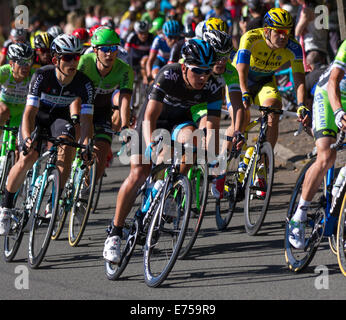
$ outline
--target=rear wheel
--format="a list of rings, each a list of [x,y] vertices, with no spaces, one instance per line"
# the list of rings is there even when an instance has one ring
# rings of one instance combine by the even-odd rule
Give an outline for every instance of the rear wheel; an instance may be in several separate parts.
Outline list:
[[[344,197],[339,200],[342,200],[342,205],[340,211],[337,229],[337,254],[339,267],[344,276],[346,276],[346,194],[344,189]]]

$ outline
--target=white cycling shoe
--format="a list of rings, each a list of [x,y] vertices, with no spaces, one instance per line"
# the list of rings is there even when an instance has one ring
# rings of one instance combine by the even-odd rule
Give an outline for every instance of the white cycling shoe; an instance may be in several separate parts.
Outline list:
[[[12,210],[7,208],[1,208],[0,217],[0,236],[7,236],[10,230],[11,226],[11,216]]]
[[[110,236],[106,239],[103,254],[104,259],[112,263],[117,264],[120,262],[121,256],[121,249],[120,251],[121,245],[121,238],[118,236]]]
[[[292,219],[289,223],[289,241],[292,246],[297,249],[304,249],[305,245],[305,232],[306,222],[297,222],[293,220]]]

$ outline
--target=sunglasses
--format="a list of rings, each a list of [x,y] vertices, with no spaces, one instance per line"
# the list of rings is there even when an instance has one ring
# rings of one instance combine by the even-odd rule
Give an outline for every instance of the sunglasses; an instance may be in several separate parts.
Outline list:
[[[207,75],[211,74],[212,70],[212,69],[201,68],[193,66],[187,65],[185,66],[192,71],[194,73],[198,75]]]
[[[288,36],[290,34],[291,30],[289,29],[277,29],[269,27],[268,28],[273,30],[277,33],[281,35],[286,35]]]
[[[81,60],[80,59],[80,55],[78,54],[68,54],[66,55],[61,55],[59,58],[65,62],[71,62],[72,60],[77,61]]]
[[[24,60],[19,60],[15,61],[17,65],[18,64],[20,66],[30,66],[33,62],[33,60],[32,59],[26,60],[22,59]]]
[[[38,52],[45,53],[50,53],[50,49],[44,48],[39,48],[35,50]]]
[[[116,45],[112,45],[110,46],[99,46],[98,49],[105,53],[112,52],[116,52],[118,50],[118,46]]]

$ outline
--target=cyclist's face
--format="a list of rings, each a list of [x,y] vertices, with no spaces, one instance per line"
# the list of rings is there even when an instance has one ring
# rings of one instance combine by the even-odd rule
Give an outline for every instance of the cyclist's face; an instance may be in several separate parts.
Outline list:
[[[285,30],[280,30],[270,29],[270,37],[272,45],[276,48],[283,48],[287,45],[289,37],[289,33]]]
[[[168,46],[171,48],[172,48],[174,44],[178,42],[179,38],[180,37],[165,36],[166,41]]]
[[[53,62],[54,64],[58,64],[61,70],[65,75],[69,76],[73,76],[76,74],[79,61],[80,55],[72,54],[65,54],[61,56],[60,55],[59,59],[56,57],[53,58]]]
[[[51,57],[50,50],[48,49],[43,49],[45,50],[39,49],[35,51],[36,52],[39,58],[40,62],[44,65],[50,64],[51,62]]]
[[[226,65],[228,58],[229,57],[220,57],[216,63],[213,68],[213,71],[214,73],[219,75],[224,73],[226,70]]]
[[[184,75],[187,69],[187,73],[186,76],[189,83],[191,85],[193,89],[197,90],[201,90],[205,85],[209,78],[211,74],[211,69],[204,70],[207,71],[202,73],[203,69],[202,70],[197,66],[192,66],[182,65]]]
[[[31,67],[31,64],[21,65],[15,62],[12,62],[11,64],[13,69],[13,73],[17,75],[19,78],[23,78],[23,79],[29,76],[30,71]]]
[[[107,52],[105,52],[99,47],[95,49],[97,54],[98,59],[100,60],[103,65],[107,67],[111,67],[113,64],[117,56],[117,51],[114,51],[114,52],[110,50]],[[108,46],[103,46],[106,47]]]
[[[139,39],[141,42],[145,42],[148,38],[149,34],[148,32],[138,32],[137,35]]]

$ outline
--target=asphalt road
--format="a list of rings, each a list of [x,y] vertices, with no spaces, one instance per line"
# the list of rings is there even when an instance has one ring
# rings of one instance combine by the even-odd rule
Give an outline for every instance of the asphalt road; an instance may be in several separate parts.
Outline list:
[[[294,274],[288,270],[285,262],[283,245],[284,233],[284,220],[290,195],[292,191],[298,171],[283,169],[276,171],[272,197],[269,210],[264,225],[257,236],[251,237],[245,233],[241,202],[227,230],[222,232],[217,231],[213,212],[214,202],[210,195],[206,214],[199,237],[188,260],[178,260],[168,278],[160,288],[153,289],[146,286],[143,279],[143,256],[140,248],[136,251],[121,279],[115,282],[108,281],[104,273],[104,262],[102,256],[103,247],[106,236],[105,230],[109,221],[113,217],[116,200],[116,192],[129,171],[128,166],[121,165],[117,159],[107,172],[97,214],[91,216],[85,233],[78,247],[73,248],[68,245],[66,226],[60,239],[51,243],[46,256],[38,270],[30,270],[27,264],[28,236],[25,236],[14,263],[6,263],[0,258],[0,299],[70,300],[79,299],[102,300],[132,300],[135,307],[140,300],[152,300],[153,304],[161,300],[257,300],[328,299],[337,300],[346,298],[346,279],[339,271],[336,257],[330,252],[327,240],[323,242],[307,270],[300,274]],[[114,144],[114,150],[119,146]]]

